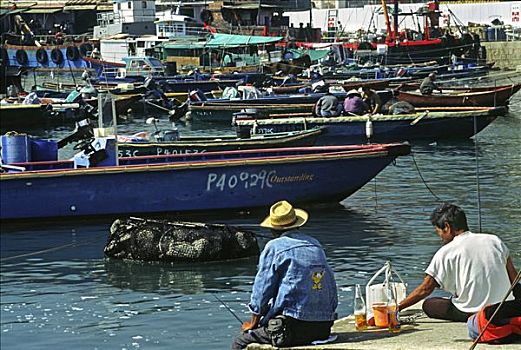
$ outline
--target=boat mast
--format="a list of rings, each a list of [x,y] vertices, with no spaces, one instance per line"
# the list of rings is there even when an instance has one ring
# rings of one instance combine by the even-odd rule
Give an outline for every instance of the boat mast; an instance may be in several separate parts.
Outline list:
[[[389,17],[387,9],[386,1],[384,0],[382,0],[382,8],[386,25],[387,29],[387,42],[391,41],[392,39],[392,34]]]
[[[398,0],[394,0],[394,4],[393,23],[393,28],[394,26],[393,35],[393,39],[396,40],[398,39],[398,20],[399,4]]]

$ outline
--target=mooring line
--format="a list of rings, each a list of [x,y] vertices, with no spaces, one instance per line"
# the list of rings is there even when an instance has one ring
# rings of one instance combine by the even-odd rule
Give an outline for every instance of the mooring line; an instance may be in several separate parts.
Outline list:
[[[423,183],[430,193],[435,197],[437,201],[442,202],[444,201],[434,193],[425,180],[419,168],[414,156],[414,152],[411,151],[411,155],[417,171]]]
[[[80,246],[90,244],[100,240],[96,239],[98,240],[95,240],[79,243],[78,242],[66,244],[61,246],[46,249],[29,253],[26,253],[8,257],[0,259],[0,262],[3,262],[19,258],[37,255],[59,250],[69,247],[74,246]]]

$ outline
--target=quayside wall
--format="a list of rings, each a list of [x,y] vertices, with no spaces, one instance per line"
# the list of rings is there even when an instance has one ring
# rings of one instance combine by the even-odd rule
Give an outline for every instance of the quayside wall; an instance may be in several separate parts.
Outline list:
[[[487,62],[495,62],[494,67],[504,69],[517,69],[521,75],[521,41],[504,41],[502,42],[482,42],[481,45],[486,47],[487,55]]]

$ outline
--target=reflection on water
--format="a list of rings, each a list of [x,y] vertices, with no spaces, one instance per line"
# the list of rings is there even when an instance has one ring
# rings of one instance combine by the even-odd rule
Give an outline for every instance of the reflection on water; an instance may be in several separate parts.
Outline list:
[[[173,264],[124,261],[106,258],[104,262],[104,267],[106,274],[105,282],[119,289],[130,289],[134,291],[161,293],[166,294],[177,293],[181,295],[196,294],[206,291],[220,289],[216,280],[219,276],[226,276],[230,270],[234,271],[233,280],[229,280],[226,287],[235,290],[239,290],[243,287],[240,281],[242,276],[250,277],[255,274],[255,265],[258,258],[248,258],[225,262],[197,264],[183,264],[179,265]],[[241,270],[240,264],[245,265]]]
[[[0,270],[1,326],[0,347],[29,349],[62,348],[145,349],[226,349],[239,329],[238,321],[211,295],[215,293],[244,320],[249,317],[247,307],[256,267],[256,258],[215,263],[179,265],[120,261],[103,258],[103,250],[111,220],[103,219],[46,224],[2,225],[0,238],[1,260]],[[521,268],[521,244],[519,237],[521,218],[521,94],[516,94],[508,117],[500,118],[478,135],[477,146],[472,141],[420,144],[413,147],[414,156],[402,157],[354,195],[339,204],[306,207],[311,217],[303,231],[317,237],[323,244],[336,276],[339,289],[339,316],[351,313],[354,283],[364,283],[389,258],[412,288],[421,282],[424,269],[441,243],[433,231],[428,219],[431,211],[438,203],[437,197],[460,204],[467,210],[471,229],[497,233],[509,247],[516,266]],[[212,213],[186,219],[250,226],[262,221],[267,209],[245,213]],[[136,120],[122,127],[129,132],[141,130],[142,124]],[[54,130],[48,134],[54,137],[66,134],[66,130]],[[269,235],[266,230],[254,228],[258,234]],[[193,130],[181,125],[188,132],[209,132]],[[261,238],[259,243],[264,244],[268,239]],[[479,173],[479,193],[476,177]],[[232,130],[227,125],[221,130]]]

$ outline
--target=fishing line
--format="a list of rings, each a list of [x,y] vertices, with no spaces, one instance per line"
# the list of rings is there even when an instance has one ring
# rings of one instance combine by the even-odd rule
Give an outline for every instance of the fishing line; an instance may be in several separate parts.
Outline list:
[[[4,258],[0,259],[1,262],[9,261],[15,259],[23,257],[27,257],[46,253],[63,249],[68,247],[75,246],[79,246],[86,245],[99,241],[98,239],[94,240],[93,240],[81,243],[71,243],[55,247],[42,250],[28,253],[21,254]]]
[[[212,293],[212,294],[227,310],[239,321],[242,326],[243,322],[234,311],[225,304],[217,295]]]
[[[414,152],[411,152],[412,158],[417,171],[423,183],[430,193],[435,197],[438,202],[443,202],[442,199],[435,194],[428,185],[424,178],[423,177],[416,161],[414,156]]]
[[[479,166],[478,146],[477,125],[477,118],[478,117],[474,116],[474,131],[475,139],[474,137],[475,153],[476,175],[477,196],[477,200],[478,220],[479,232],[482,232],[481,210],[481,202],[480,187]]]

